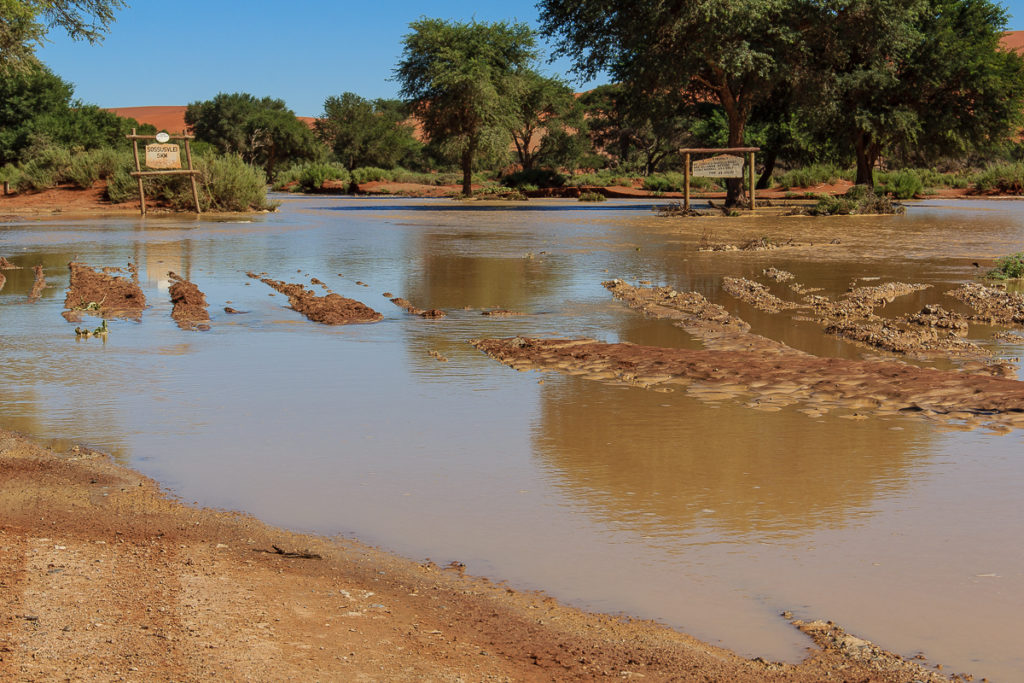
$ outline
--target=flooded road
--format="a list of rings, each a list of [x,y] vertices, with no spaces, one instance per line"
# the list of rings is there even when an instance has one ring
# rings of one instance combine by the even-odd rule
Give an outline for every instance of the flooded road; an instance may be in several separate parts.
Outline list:
[[[557,201],[499,205],[414,200],[284,197],[281,211],[242,222],[172,218],[16,221],[0,224],[0,254],[16,264],[0,294],[0,426],[43,438],[80,442],[110,452],[191,502],[248,511],[271,523],[326,534],[349,534],[414,558],[464,562],[469,572],[544,591],[587,608],[653,618],[750,656],[797,660],[809,642],[779,615],[828,619],[891,650],[999,681],[1024,677],[1020,638],[1024,631],[1024,440],[1021,432],[960,431],[917,417],[811,418],[792,409],[760,413],[732,400],[711,401],[547,373],[515,372],[468,346],[478,337],[557,336],[697,349],[702,343],[668,322],[650,319],[613,300],[600,282],[612,278],[697,291],[752,324],[753,331],[815,355],[854,358],[884,355],[824,334],[815,323],[759,312],[722,290],[723,275],[757,279],[768,266],[788,270],[804,285],[836,298],[859,277],[934,285],[886,305],[883,316],[895,316],[932,303],[966,311],[944,292],[970,279],[993,259],[1024,248],[1024,202],[924,202],[894,217],[662,219],[652,215],[649,203],[624,201],[593,205]],[[149,306],[139,323],[112,319],[108,339],[79,339],[61,315],[71,259],[96,267],[137,264]],[[310,323],[247,270],[308,285],[312,278],[385,314],[378,324],[331,327]],[[182,332],[170,317],[168,270],[194,281],[210,301],[211,331]],[[765,236],[804,245],[764,252],[698,252],[702,242],[738,243]],[[1024,355],[1024,342],[993,340],[993,328],[971,325],[970,338],[1005,359]],[[385,293],[449,313],[441,321],[413,317],[381,296]],[[27,299],[39,263],[50,286],[36,303]],[[523,315],[491,318],[480,312],[500,307]]]

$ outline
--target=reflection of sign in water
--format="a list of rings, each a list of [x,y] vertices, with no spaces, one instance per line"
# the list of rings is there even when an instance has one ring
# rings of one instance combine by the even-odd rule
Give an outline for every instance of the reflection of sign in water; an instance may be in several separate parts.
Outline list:
[[[692,162],[692,175],[699,177],[743,178],[744,161],[742,157],[727,155],[719,155],[710,158]]]
[[[145,146],[145,163],[147,167],[159,169],[180,169],[181,165],[179,144],[150,144]]]

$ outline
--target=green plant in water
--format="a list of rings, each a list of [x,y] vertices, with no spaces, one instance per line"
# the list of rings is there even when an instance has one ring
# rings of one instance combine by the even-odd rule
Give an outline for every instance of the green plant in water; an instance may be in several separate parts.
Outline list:
[[[990,279],[1003,280],[1016,279],[1020,279],[1024,278],[1024,252],[1018,252],[999,259],[993,269],[987,273],[986,277]]]
[[[603,202],[607,200],[606,196],[600,193],[594,192],[583,192],[579,197],[579,201],[584,202]]]

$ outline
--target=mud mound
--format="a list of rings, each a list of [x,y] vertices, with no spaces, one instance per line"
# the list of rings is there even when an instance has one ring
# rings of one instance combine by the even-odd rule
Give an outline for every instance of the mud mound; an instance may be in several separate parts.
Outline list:
[[[802,353],[782,343],[751,333],[749,324],[731,314],[721,306],[710,302],[698,292],[679,292],[669,287],[644,288],[632,286],[618,279],[601,283],[616,297],[634,309],[656,318],[673,320],[675,324],[699,339],[709,348],[724,350],[758,351],[773,353]]]
[[[46,286],[46,281],[42,265],[33,266],[34,275],[35,273],[33,287],[29,295],[29,300],[35,300],[39,298]]]
[[[0,291],[2,291],[6,283],[6,276],[1,273],[0,274]]]
[[[210,328],[206,323],[210,320],[206,298],[196,285],[173,272],[169,272],[168,276],[172,283],[169,289],[171,300],[173,306],[171,315],[180,328],[190,330],[205,330]]]
[[[491,317],[514,317],[523,315],[523,313],[504,309],[489,309],[481,312],[481,315]]]
[[[1024,326],[1024,295],[1012,293],[975,283],[969,283],[946,293],[971,307],[976,313],[969,319],[988,324],[998,324],[1010,326]]]
[[[73,322],[80,322],[82,313],[87,313],[105,318],[112,317],[120,317],[138,320],[146,305],[145,297],[138,283],[138,272],[136,266],[130,264],[124,269],[103,269],[111,272],[98,272],[80,263],[73,262],[69,264],[70,276],[70,284],[65,301],[65,318]],[[127,273],[128,277],[112,274],[116,272]]]
[[[881,285],[860,287],[851,289],[843,298],[861,302],[874,308],[880,307],[892,302],[896,298],[932,287],[926,284],[893,282]]]
[[[911,327],[902,326],[898,322],[879,318],[868,321],[839,320],[826,326],[825,333],[837,336],[864,344],[873,348],[919,358],[928,358],[938,356],[974,356],[985,355],[984,351],[975,344],[961,338],[960,333],[940,328],[919,326]]]
[[[304,288],[301,284],[288,283],[279,281],[250,272],[247,276],[259,280],[279,292],[288,296],[291,307],[312,321],[324,324],[333,325],[376,322],[382,319],[382,315],[361,302],[332,293],[319,297],[313,292]]]
[[[19,267],[11,263],[4,257],[0,257],[0,270],[4,270],[19,269]]]
[[[764,276],[776,282],[786,282],[794,279],[795,277],[793,274],[787,271],[774,268],[775,267],[771,267],[762,271]]]
[[[743,278],[723,277],[723,289],[731,295],[753,306],[759,310],[769,313],[777,313],[784,310],[789,310],[800,307],[798,304],[781,299],[772,294],[764,285]]]
[[[426,310],[415,307],[412,303],[405,299],[400,297],[394,297],[389,300],[399,307],[404,309],[410,314],[424,318],[431,319],[438,319],[446,317],[446,313],[438,309],[432,309]]]
[[[968,324],[965,318],[958,313],[945,310],[940,305],[926,305],[919,313],[907,315],[900,319],[906,323],[936,329],[947,330],[959,336],[966,336],[968,332]]]
[[[519,338],[474,340],[469,343],[498,361],[519,370],[553,370],[611,384],[640,386],[658,391],[671,391],[681,387],[700,399],[713,400],[747,398],[746,406],[760,410],[775,411],[792,404],[806,405],[804,412],[816,417],[835,408],[849,411],[846,416],[912,414],[959,421],[968,427],[985,425],[1001,431],[1024,426],[1024,383],[1010,379],[918,367],[891,361],[861,361],[793,354],[781,364],[776,356],[748,352],[674,349],[621,343],[608,344],[586,339],[535,339]]]

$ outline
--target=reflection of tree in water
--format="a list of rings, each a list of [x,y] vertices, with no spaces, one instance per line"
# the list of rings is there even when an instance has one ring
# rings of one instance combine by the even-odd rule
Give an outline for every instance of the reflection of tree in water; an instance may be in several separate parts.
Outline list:
[[[490,318],[482,316],[482,310],[499,308],[526,314],[535,312],[545,298],[553,296],[563,279],[559,271],[543,256],[519,254],[506,256],[478,255],[471,253],[476,235],[471,232],[439,233],[423,232],[408,241],[410,258],[416,260],[418,266],[406,269],[402,291],[393,292],[421,308],[439,308],[449,313],[449,318],[438,321],[411,319],[406,338],[406,348],[416,366],[434,368],[437,362],[428,355],[431,349],[450,357],[465,354],[485,358],[465,343],[470,337],[513,334],[522,325],[521,318]],[[492,241],[479,244],[480,249],[494,247]],[[461,324],[453,319],[460,316],[471,320]]]
[[[533,437],[535,452],[568,495],[600,516],[648,533],[678,534],[706,523],[732,533],[784,534],[809,527],[847,523],[852,513],[868,509],[874,498],[905,482],[928,426],[908,420],[888,421],[877,419],[854,421],[832,418],[813,420],[795,412],[762,413],[728,400],[715,410],[686,396],[610,386],[587,380],[551,377],[540,389],[541,416]]]

